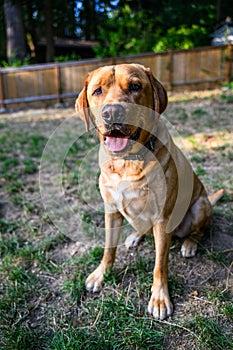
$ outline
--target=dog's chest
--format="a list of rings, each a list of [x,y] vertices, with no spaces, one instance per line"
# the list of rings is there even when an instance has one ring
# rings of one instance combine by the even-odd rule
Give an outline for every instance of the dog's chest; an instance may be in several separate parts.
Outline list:
[[[113,165],[113,163],[101,170],[100,183],[101,194],[105,203],[105,210],[112,212],[119,211],[135,229],[140,230],[145,227],[145,232],[149,230],[152,224],[161,214],[164,203],[158,198],[163,198],[162,193],[166,192],[166,188],[165,181],[161,181],[161,169],[154,164],[151,164],[145,168],[143,162],[127,161],[124,160]]]

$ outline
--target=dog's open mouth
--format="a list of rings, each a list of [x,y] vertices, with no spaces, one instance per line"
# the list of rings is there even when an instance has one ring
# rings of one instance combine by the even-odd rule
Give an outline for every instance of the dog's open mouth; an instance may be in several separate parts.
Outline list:
[[[130,136],[125,134],[121,131],[117,129],[112,130],[110,133],[104,136],[104,142],[105,144],[111,152],[119,152],[124,151],[127,147],[129,143],[130,140],[134,140],[134,141],[138,139],[140,132],[139,127],[136,132],[132,135]]]
[[[124,150],[127,147],[129,139],[129,136],[126,135],[121,132],[122,131],[117,130],[113,130],[110,134],[105,136],[104,138],[104,142],[105,144],[111,152],[120,152]]]

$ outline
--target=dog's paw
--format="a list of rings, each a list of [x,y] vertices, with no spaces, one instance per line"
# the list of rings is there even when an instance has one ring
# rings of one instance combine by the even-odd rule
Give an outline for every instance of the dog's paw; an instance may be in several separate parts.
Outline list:
[[[181,253],[183,257],[187,258],[194,257],[196,255],[197,249],[197,243],[193,241],[190,239],[186,239],[183,243],[181,249]]]
[[[168,292],[164,292],[164,291],[161,287],[160,289],[152,288],[152,293],[151,298],[148,305],[148,312],[157,320],[163,320],[170,316],[172,314],[173,310],[173,306],[170,300],[170,298]]]
[[[104,274],[102,269],[100,265],[96,270],[89,275],[86,281],[85,285],[87,290],[91,292],[99,292],[102,288],[104,278]]]
[[[133,248],[136,248],[139,244],[143,237],[143,234],[142,234],[138,232],[135,232],[131,234],[126,238],[125,243],[125,245],[128,251],[129,250]]]

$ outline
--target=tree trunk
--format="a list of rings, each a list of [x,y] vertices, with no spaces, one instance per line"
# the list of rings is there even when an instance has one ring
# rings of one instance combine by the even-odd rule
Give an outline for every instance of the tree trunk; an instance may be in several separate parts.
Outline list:
[[[25,34],[24,29],[22,17],[20,5],[16,2],[11,0],[4,0],[4,4],[5,20],[6,25],[7,47],[7,58],[9,63],[15,59],[19,59],[22,62],[26,57],[27,53],[26,46]]]
[[[52,0],[44,0],[44,5],[45,21],[46,41],[47,42],[46,49],[46,62],[49,62],[54,61],[54,56],[55,52],[54,47],[53,28],[53,11]]]
[[[85,27],[84,31],[85,35],[85,40],[95,40],[96,30],[96,23],[95,8],[96,2],[92,0],[84,0],[83,3],[83,7],[85,22]]]
[[[219,23],[221,19],[221,0],[217,0],[216,7],[216,22]]]

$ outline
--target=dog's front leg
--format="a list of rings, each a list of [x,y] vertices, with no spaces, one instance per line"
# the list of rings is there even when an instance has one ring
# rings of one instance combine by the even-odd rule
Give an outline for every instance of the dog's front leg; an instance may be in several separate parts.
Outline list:
[[[88,291],[97,292],[102,288],[103,281],[104,279],[104,275],[109,271],[113,264],[115,259],[115,255],[120,235],[123,222],[123,216],[118,212],[114,213],[105,213],[105,243],[104,254],[101,262],[99,266],[89,276],[86,281],[86,288]]]
[[[152,293],[148,308],[149,313],[153,315],[155,319],[163,320],[164,319],[172,314],[173,308],[172,304],[170,300],[168,288],[168,263],[169,251],[171,239],[171,234],[166,233],[167,222],[159,222],[153,226],[153,231],[155,243],[156,256],[155,263],[153,278]]]

